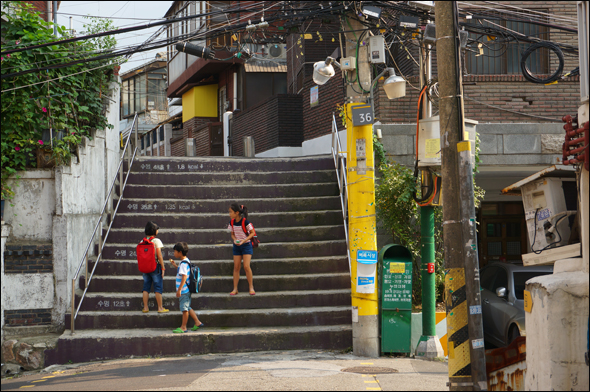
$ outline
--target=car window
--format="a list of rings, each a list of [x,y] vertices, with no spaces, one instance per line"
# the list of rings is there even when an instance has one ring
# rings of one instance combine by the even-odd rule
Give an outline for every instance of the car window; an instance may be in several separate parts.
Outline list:
[[[524,292],[526,284],[526,281],[535,277],[551,274],[553,273],[548,271],[546,272],[534,272],[514,272],[514,292],[516,299],[522,300],[524,297]]]
[[[498,269],[494,283],[491,291],[495,293],[496,289],[500,288],[501,287],[508,288],[508,278],[507,273],[504,269],[500,268],[498,268]]]
[[[499,269],[498,267],[488,267],[484,269],[483,269],[480,277],[481,287],[486,289],[492,291],[492,286],[497,273]]]

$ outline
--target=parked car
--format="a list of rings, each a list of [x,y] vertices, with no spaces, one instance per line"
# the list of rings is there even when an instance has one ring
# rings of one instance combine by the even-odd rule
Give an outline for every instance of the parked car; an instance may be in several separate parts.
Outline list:
[[[526,335],[525,328],[524,293],[526,281],[534,277],[551,274],[554,266],[536,266],[526,267],[521,264],[513,264],[502,262],[495,262],[484,267],[480,273],[484,338],[486,342],[500,347],[508,345],[518,337]]]

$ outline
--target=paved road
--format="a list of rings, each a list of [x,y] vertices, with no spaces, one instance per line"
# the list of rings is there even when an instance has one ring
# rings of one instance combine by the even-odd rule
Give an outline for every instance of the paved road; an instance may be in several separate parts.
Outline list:
[[[326,351],[288,351],[284,352],[267,352],[205,355],[177,358],[133,359],[109,361],[62,367],[51,367],[40,373],[30,374],[15,378],[2,380],[1,391],[24,389],[41,391],[118,390],[327,390],[391,391],[404,390],[448,390],[446,383],[448,379],[446,363],[417,360],[406,358],[388,358],[370,359]],[[343,371],[352,368],[358,371],[367,370],[366,374]],[[378,373],[385,370],[391,373]]]

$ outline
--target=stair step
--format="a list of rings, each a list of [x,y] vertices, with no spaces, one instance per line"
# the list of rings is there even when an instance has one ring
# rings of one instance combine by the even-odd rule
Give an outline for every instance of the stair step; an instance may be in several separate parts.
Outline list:
[[[251,264],[251,267],[254,275],[278,275],[293,274],[320,273],[349,272],[347,256],[342,256],[311,257],[299,258],[265,259],[255,258]],[[139,275],[137,261],[133,259],[123,260],[101,259],[95,271],[95,276],[104,275]],[[233,261],[229,256],[222,260],[199,260],[195,261],[204,276],[211,276],[224,275],[231,276],[233,269]],[[176,274],[176,269],[170,264],[166,260],[166,274],[171,276]],[[94,261],[91,261],[89,267],[91,271],[94,267]]]
[[[254,296],[250,296],[247,291],[231,297],[228,293],[212,293],[206,292],[192,295],[192,302],[197,310],[242,309],[288,308],[339,306],[350,306],[351,300],[351,290],[349,288],[336,290],[305,290],[291,291],[259,292]],[[105,312],[132,311],[138,311],[143,309],[142,293],[92,293],[88,292],[85,297],[80,311],[101,311]],[[179,312],[179,301],[174,292],[162,294],[163,306],[171,311]],[[149,298],[149,308],[153,313],[157,313],[157,306],[153,292]],[[80,299],[77,295],[77,304]]]
[[[345,240],[338,240],[336,241],[292,242],[261,243],[254,251],[254,258],[307,257],[345,255],[347,250]],[[188,258],[192,257],[197,261],[200,259],[233,259],[232,244],[198,245],[188,243],[189,249]],[[107,243],[103,249],[103,256],[107,259],[127,259],[136,260],[136,246],[131,244],[111,243]],[[163,259],[168,259],[173,258],[174,254],[172,249],[173,243],[169,245],[165,246],[162,251]],[[183,237],[179,236],[178,239],[183,241]]]
[[[322,349],[343,350],[352,346],[352,328],[350,322],[344,325],[316,326],[298,327],[294,326],[280,327],[270,327],[220,328],[206,327],[197,331],[184,334],[173,334],[170,329],[120,329],[76,330],[73,336],[69,330],[65,331],[59,339],[55,349],[45,350],[45,366],[67,363],[71,361],[75,363],[120,358],[149,356],[154,357],[239,352],[249,351]]]
[[[301,227],[255,228],[259,239],[264,239],[265,244],[277,242],[295,241],[301,242],[339,240],[344,237],[344,229],[343,225],[335,226],[307,226]],[[186,229],[162,230],[157,237],[165,244],[173,244],[180,241],[192,244],[221,244],[231,242],[231,237],[226,227],[222,229]],[[109,242],[136,244],[143,238],[143,233],[139,233],[136,229],[124,228],[126,229],[112,229],[109,235]]]
[[[226,173],[214,172],[201,173],[147,172],[131,172],[129,177],[128,184],[161,185],[167,184],[172,185],[220,185],[245,186],[269,184],[293,184],[316,183],[328,183],[337,181],[334,167],[330,170],[263,172],[230,172]]]
[[[200,321],[211,327],[217,328],[226,327],[257,327],[280,326],[302,326],[335,325],[351,323],[351,306],[337,306],[294,308],[238,309],[210,310],[198,309],[198,298],[192,299],[192,305]],[[150,312],[145,314],[139,310],[135,311],[79,311],[75,324],[76,329],[101,329],[107,327],[111,329],[151,328],[169,328],[174,329],[180,325],[182,315],[180,311],[164,313]],[[66,314],[66,325],[70,325],[71,321],[70,314]]]
[[[180,211],[176,212],[156,211],[149,215],[124,212],[117,213],[113,226],[113,228],[135,228],[142,235],[148,220],[157,222],[161,233],[167,230],[171,231],[175,229],[222,229],[227,228],[230,221],[227,211],[228,207],[221,213],[196,213]],[[255,228],[277,227],[323,226],[343,225],[342,210],[334,210],[332,211],[311,211],[274,213],[264,213],[253,211],[248,218],[253,224]],[[261,238],[262,243],[265,240]]]
[[[339,191],[337,183],[332,183],[285,184],[250,185],[246,186],[226,185],[147,185],[127,184],[124,191],[124,198],[137,198],[141,197],[147,200],[152,199],[172,198],[191,199],[225,199],[232,198],[246,201],[250,198],[267,198],[272,199],[284,197],[332,196],[337,195]]]
[[[289,291],[302,290],[326,290],[350,288],[350,276],[349,272],[339,273],[288,275],[254,275],[254,286],[257,292],[265,292],[281,290]],[[143,278],[141,274],[130,276],[94,276],[90,282],[88,292],[101,292],[124,293],[132,292],[141,293],[143,285]],[[233,278],[230,274],[226,276],[204,276],[202,289],[204,293],[229,293],[233,288]],[[165,274],[162,290],[166,293],[175,292],[175,275]],[[242,271],[238,287],[239,292],[248,292],[248,284]]]
[[[119,212],[131,212],[145,214],[152,214],[157,211],[203,213],[220,212],[225,213],[231,204],[236,202],[234,198],[226,199],[218,199],[214,200],[210,199],[203,200],[185,199],[158,199],[158,200],[138,198],[129,198],[126,194],[119,207]],[[316,210],[318,211],[329,210],[341,210],[341,204],[339,196],[318,196],[312,197],[284,198],[273,200],[269,204],[269,199],[265,198],[259,198],[257,199],[249,197],[246,205],[250,211],[259,212],[290,212]]]
[[[138,157],[134,162],[132,169],[133,172],[188,172],[192,173],[213,172],[248,172],[293,171],[330,170],[334,170],[334,162],[332,156],[320,156],[318,157],[284,158],[247,158],[233,157],[229,158],[223,157],[216,158],[210,157]],[[125,160],[125,171],[128,163]]]

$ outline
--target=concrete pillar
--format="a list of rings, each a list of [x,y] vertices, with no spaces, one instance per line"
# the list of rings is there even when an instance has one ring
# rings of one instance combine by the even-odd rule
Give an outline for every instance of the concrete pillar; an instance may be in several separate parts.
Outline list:
[[[7,224],[1,223],[1,243],[0,252],[1,258],[0,273],[0,277],[3,282],[5,281],[4,276],[4,270],[5,272],[4,263],[4,252],[7,238],[10,234],[11,230],[11,226]],[[4,313],[2,310],[0,313],[1,343],[4,344]],[[5,289],[5,285],[2,285],[1,294],[1,309],[5,308],[4,304],[6,296]]]
[[[532,294],[532,312],[525,312],[527,344],[527,371],[525,383],[525,390],[562,390],[585,391],[589,390],[589,375],[584,356],[586,351],[589,310],[588,292],[589,280],[588,273],[575,272],[561,272],[532,279],[527,282],[526,289]],[[572,259],[563,261],[569,263]],[[559,260],[555,268],[559,266]]]

